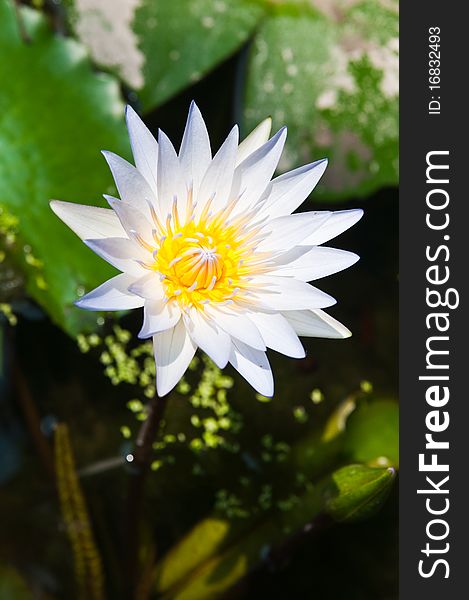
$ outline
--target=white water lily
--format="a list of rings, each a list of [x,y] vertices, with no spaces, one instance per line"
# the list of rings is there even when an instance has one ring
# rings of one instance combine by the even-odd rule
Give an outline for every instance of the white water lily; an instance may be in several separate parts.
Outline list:
[[[110,209],[52,201],[51,208],[91,249],[122,272],[75,302],[81,308],[100,311],[122,310],[144,307],[144,319],[139,338],[153,337],[157,376],[157,392],[162,397],[179,382],[199,346],[222,369],[229,363],[260,393],[267,396],[273,395],[273,377],[266,353],[267,347],[291,357],[302,358],[305,354],[298,336],[344,338],[351,335],[348,329],[322,310],[336,303],[332,297],[307,283],[347,268],[359,259],[354,253],[321,246],[357,222],[363,214],[361,210],[306,212],[291,214],[306,199],[325,171],[327,160],[319,160],[272,179],[286,139],[285,127],[269,139],[271,120],[265,120],[238,146],[238,129],[235,125],[213,159],[206,126],[196,105],[192,102],[179,154],[161,130],[157,142],[132,108],[128,107],[126,114],[135,167],[111,152],[104,152],[121,199],[106,196]]]

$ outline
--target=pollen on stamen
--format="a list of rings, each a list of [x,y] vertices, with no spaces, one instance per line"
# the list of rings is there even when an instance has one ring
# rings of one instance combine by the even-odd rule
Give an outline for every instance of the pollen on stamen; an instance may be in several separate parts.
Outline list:
[[[144,248],[150,252],[152,252],[154,248],[154,247],[144,240],[140,234],[134,230],[130,230],[129,232],[129,236],[140,245]]]
[[[175,264],[181,260],[182,260],[183,256],[178,256],[170,261],[169,265],[168,265],[170,269],[174,264]]]
[[[157,227],[158,228],[159,228],[161,232],[163,229],[161,222],[158,216],[154,207],[151,203],[149,203],[150,207],[150,210],[153,221]]]
[[[146,263],[145,262],[140,260],[136,260],[137,263],[145,269],[148,270],[152,271],[153,269],[153,265],[150,265]]]
[[[172,213],[174,225],[176,229],[179,228],[180,224],[179,219],[177,204],[177,198],[176,194],[173,198]]]

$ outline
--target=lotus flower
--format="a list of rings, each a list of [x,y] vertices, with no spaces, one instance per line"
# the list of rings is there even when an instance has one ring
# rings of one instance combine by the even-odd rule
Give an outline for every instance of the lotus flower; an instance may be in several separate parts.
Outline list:
[[[363,210],[293,212],[309,195],[326,169],[327,160],[319,160],[272,179],[286,140],[286,127],[269,139],[271,120],[266,118],[240,145],[236,125],[213,157],[205,123],[196,105],[192,102],[179,153],[161,130],[156,140],[131,107],[127,107],[126,115],[135,166],[111,152],[103,152],[115,180],[120,199],[105,195],[109,209],[56,201],[51,202],[52,209],[93,251],[121,272],[77,301],[79,308],[98,311],[126,310],[143,307],[144,316],[139,338],[153,338],[157,391],[160,396],[165,395],[179,382],[199,346],[221,369],[229,363],[262,395],[273,396],[273,377],[266,353],[267,347],[294,358],[303,358],[305,353],[298,336],[344,338],[350,335],[349,330],[322,310],[336,303],[332,297],[307,283],[345,269],[359,260],[355,254],[321,245],[347,229],[360,219]]]

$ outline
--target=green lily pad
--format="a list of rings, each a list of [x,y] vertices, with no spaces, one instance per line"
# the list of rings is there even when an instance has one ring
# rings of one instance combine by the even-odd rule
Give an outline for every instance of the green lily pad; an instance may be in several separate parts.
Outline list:
[[[361,465],[350,465],[337,470],[301,495],[296,496],[289,510],[275,511],[267,517],[251,523],[232,521],[213,516],[202,521],[177,544],[159,563],[155,583],[157,592],[169,600],[200,600],[222,596],[232,586],[263,562],[272,552],[276,552],[290,539],[313,527],[316,518],[326,514],[339,521],[351,521],[367,517],[379,509],[391,488],[395,473],[392,468],[386,469],[371,468]]]
[[[135,15],[134,29],[139,40],[139,47],[145,57],[143,69],[144,85],[141,94],[143,104],[148,109],[160,104],[184,88],[200,79],[218,64],[236,51],[248,39],[264,13],[263,7],[248,0],[182,0],[166,2],[155,2],[151,0],[144,0]]]
[[[27,278],[27,289],[56,322],[73,335],[96,323],[96,315],[77,309],[72,304],[80,291],[88,291],[114,274],[114,270],[92,253],[49,209],[49,199],[59,199],[99,206],[102,193],[113,190],[112,180],[99,151],[104,148],[128,156],[129,148],[123,118],[123,106],[116,81],[110,76],[94,72],[82,46],[54,34],[45,19],[37,11],[22,9],[21,16],[30,42],[22,41],[12,2],[0,0],[0,54],[8,59],[0,61],[0,76],[2,83],[0,94],[0,205],[18,219],[16,241],[12,249]]]
[[[383,186],[397,184],[398,102],[398,22],[395,2],[381,3],[365,0],[348,9],[341,2],[321,3],[326,13],[315,12],[300,3],[295,11],[282,6],[262,24],[251,48],[247,74],[247,86],[245,95],[244,124],[246,131],[268,114],[272,114],[274,129],[286,124],[289,128],[289,137],[280,167],[281,171],[324,157],[330,158],[329,168],[314,197],[326,200],[336,200],[370,193]]]
[[[373,466],[388,466],[398,468],[399,464],[399,407],[396,401],[390,400],[377,400],[362,404],[348,417],[344,440],[344,450],[348,459],[354,462],[364,463]]]
[[[386,468],[372,468],[361,465],[349,465],[337,471],[331,476],[331,483],[325,494],[326,498],[325,511],[337,521],[346,522],[357,521],[368,517],[375,513],[381,506],[390,491],[396,472],[392,467]]]

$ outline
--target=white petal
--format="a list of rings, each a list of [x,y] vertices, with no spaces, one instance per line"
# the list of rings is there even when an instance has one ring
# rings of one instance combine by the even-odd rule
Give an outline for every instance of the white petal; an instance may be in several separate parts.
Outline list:
[[[174,328],[157,334],[153,336],[153,340],[156,368],[156,382],[158,395],[163,396],[170,392],[175,386],[184,374],[192,359],[197,348],[188,334],[181,318]]]
[[[311,248],[300,246],[276,259],[278,266],[272,274],[287,276],[292,276],[303,281],[312,281],[327,276],[345,269],[356,263],[359,259],[359,256],[351,252],[327,247],[319,246]],[[304,252],[299,258],[297,255],[297,248],[304,248]],[[291,255],[292,260],[288,260]]]
[[[174,327],[181,317],[181,312],[178,305],[173,302],[166,302],[159,298],[155,298],[145,301],[144,308],[144,321],[138,337],[142,339],[148,338],[158,333]]]
[[[232,365],[248,382],[256,391],[263,395],[268,397],[273,396],[274,390],[272,372],[265,352],[254,349],[238,341],[233,341],[233,345],[229,361]]]
[[[278,313],[266,313],[259,312],[255,313],[249,313],[248,318],[252,320],[260,332],[267,346],[268,347],[290,357],[297,358],[302,358],[306,355],[304,349],[294,330],[282,314]]]
[[[157,172],[158,150],[158,144],[154,137],[146,126],[131,106],[126,105],[126,118],[135,166],[147,181],[155,195],[157,194]]]
[[[272,123],[272,119],[269,117],[262,121],[239,145],[237,153],[236,166],[245,160],[250,155],[268,141],[270,135]]]
[[[231,340],[230,336],[218,327],[214,321],[209,322],[197,309],[192,309],[186,321],[189,333],[196,345],[202,349],[214,362],[220,368],[224,368],[228,361],[231,349]]]
[[[329,211],[321,211],[317,212],[311,212],[297,213],[292,215],[276,218],[268,222],[263,228],[262,232],[268,232],[267,237],[258,244],[258,250],[263,251],[288,250],[297,245],[311,245],[305,243],[305,239],[310,239],[311,233],[324,225],[331,217],[332,213]]]
[[[149,214],[149,205],[155,204],[156,200],[153,192],[146,180],[136,168],[128,162],[119,156],[111,152],[103,151],[102,153],[106,160],[110,168],[118,190],[120,198],[124,201],[134,206],[144,214]]]
[[[235,197],[240,196],[235,210],[233,214],[239,214],[254,205],[266,189],[277,166],[283,149],[286,138],[286,128],[283,128],[267,142],[250,155],[240,164],[236,168],[233,180],[233,185],[230,196]]]
[[[200,111],[193,100],[190,107],[187,121],[182,140],[179,156],[181,166],[186,178],[187,187],[193,189],[193,200],[197,202],[199,188],[202,180],[212,159],[210,141],[206,126]]]
[[[159,144],[159,149],[158,172],[157,178],[158,184],[158,204],[161,216],[165,219],[167,215],[171,213],[174,199],[177,198],[178,207],[185,209],[187,200],[187,187],[185,181],[184,175],[175,150],[171,142],[164,132],[159,130],[158,138]]]
[[[128,287],[134,281],[134,277],[122,273],[110,279],[75,302],[75,305],[83,309],[92,310],[108,311],[132,309],[143,306],[143,299],[135,295],[128,291]]]
[[[82,239],[99,239],[109,237],[121,237],[126,234],[116,214],[110,209],[77,204],[55,200],[50,201],[51,210]]]
[[[213,197],[211,208],[212,211],[224,208],[228,201],[233,178],[239,134],[238,127],[234,126],[226,139],[212,160],[201,183],[198,197],[199,201],[198,212],[202,211],[206,201]]]
[[[310,164],[302,166],[294,170],[288,172],[274,179],[269,185],[264,195],[266,200],[262,207],[262,213],[266,213],[272,218],[288,215],[298,208],[310,194],[322,176],[326,168],[328,163],[327,159],[322,159]]]
[[[315,309],[329,307],[336,303],[335,299],[318,289],[305,282],[289,277],[267,276],[256,276],[253,287],[262,306],[271,310],[283,311],[288,310]]]
[[[146,261],[151,256],[135,243],[126,238],[107,238],[103,239],[89,239],[83,241],[86,245],[102,258],[121,271],[137,277],[143,275],[145,271],[142,266],[138,264],[137,260]]]
[[[283,313],[298,335],[310,337],[335,338],[346,338],[352,335],[350,331],[345,326],[322,310],[289,311]]]
[[[147,273],[133,282],[129,289],[133,293],[145,299],[157,299],[155,298],[163,299],[165,292],[159,274],[154,272]]]
[[[154,242],[152,232],[154,227],[143,213],[133,206],[121,200],[105,195],[105,198],[118,217],[128,236],[132,231],[137,233],[148,243],[153,246]]]
[[[332,213],[330,218],[309,236],[302,241],[306,245],[319,245],[337,236],[355,224],[363,215],[363,209],[351,209],[353,210],[335,211]]]
[[[259,350],[265,350],[266,346],[260,333],[253,323],[242,313],[229,312],[224,310],[214,308],[208,305],[205,310],[210,317],[227,333],[231,336]]]

